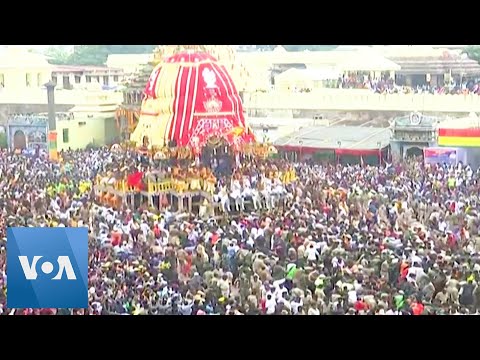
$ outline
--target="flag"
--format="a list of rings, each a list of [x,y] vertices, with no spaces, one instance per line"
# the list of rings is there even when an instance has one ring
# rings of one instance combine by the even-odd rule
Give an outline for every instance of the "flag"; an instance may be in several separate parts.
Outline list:
[[[143,184],[142,182],[143,174],[144,173],[139,171],[128,176],[127,178],[127,182],[128,186],[134,187],[138,189],[143,189]]]

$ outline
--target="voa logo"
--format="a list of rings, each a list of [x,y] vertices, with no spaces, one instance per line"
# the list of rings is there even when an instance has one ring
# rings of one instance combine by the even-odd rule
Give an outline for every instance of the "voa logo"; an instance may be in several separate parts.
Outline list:
[[[67,280],[76,280],[77,278],[72,265],[68,256],[58,256],[57,261],[58,267],[58,271],[56,274],[51,280],[61,280],[66,277]],[[39,262],[44,256],[33,256],[33,259],[29,260],[27,256],[18,256],[24,275],[27,280],[36,280],[38,276],[37,270]],[[44,261],[39,267],[41,272],[48,275],[54,273],[54,264],[49,261]]]
[[[84,228],[40,228],[22,227],[20,228],[7,228],[7,307],[12,308],[88,308],[88,230]]]

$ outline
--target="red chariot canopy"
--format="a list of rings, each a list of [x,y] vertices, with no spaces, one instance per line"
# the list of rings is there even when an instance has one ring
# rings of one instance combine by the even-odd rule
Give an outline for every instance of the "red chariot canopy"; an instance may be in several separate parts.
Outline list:
[[[189,146],[195,149],[200,149],[213,137],[225,139],[230,146],[239,147],[243,144],[253,142],[254,136],[251,130],[246,126],[241,99],[231,78],[224,66],[209,54],[201,52],[181,52],[167,58],[154,69],[146,85],[139,124],[132,135],[132,140],[144,145],[146,136],[150,145],[163,146],[174,140],[178,146]]]

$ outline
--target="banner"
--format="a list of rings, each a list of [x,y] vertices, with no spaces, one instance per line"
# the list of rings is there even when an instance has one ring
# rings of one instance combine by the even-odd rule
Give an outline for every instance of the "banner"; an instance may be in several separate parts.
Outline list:
[[[475,128],[463,129],[450,129],[442,128],[438,130],[438,144],[442,146],[468,147],[480,147],[480,129]]]
[[[49,157],[51,161],[58,161],[57,142],[57,132],[55,131],[49,131],[48,136],[48,145]]]
[[[441,164],[445,163],[450,164],[456,164],[457,160],[457,149],[449,148],[424,148],[424,159],[426,164],[435,164],[439,163]]]

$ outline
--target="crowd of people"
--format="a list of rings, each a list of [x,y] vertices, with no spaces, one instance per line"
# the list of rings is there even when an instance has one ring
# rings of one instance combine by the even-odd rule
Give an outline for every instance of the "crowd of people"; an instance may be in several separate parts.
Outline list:
[[[283,160],[262,161],[251,159],[244,165],[242,188],[238,188],[241,179],[224,176],[216,183],[215,196],[227,192],[230,198],[252,198],[252,192],[245,192],[246,183],[257,183],[276,188],[280,194],[274,206],[269,206],[266,196],[260,196],[256,207],[228,208],[221,215],[202,218],[195,214],[177,213],[169,206],[159,209],[143,203],[134,208],[125,203],[113,208],[96,201],[93,185],[98,175],[126,170],[131,173],[145,171],[159,165],[152,160],[133,152],[112,152],[106,149],[63,152],[59,163],[50,162],[41,154],[27,156],[1,152],[0,157],[0,215],[2,238],[7,226],[87,226],[89,230],[89,309],[7,309],[6,300],[5,238],[0,243],[0,315],[62,314],[66,315],[101,314],[136,315],[166,314],[187,315],[405,315],[476,314],[480,309],[480,235],[479,206],[480,172],[461,164],[455,166],[427,165],[416,161],[378,166],[318,165],[307,163],[289,164],[289,181],[273,181],[265,169],[286,166]]]
[[[368,75],[361,75],[351,74],[349,75],[344,75],[334,82],[329,82],[326,87],[335,87],[345,89],[367,89],[380,94],[436,94],[441,95],[452,94],[457,95],[480,94],[480,83],[474,80],[462,81],[459,80],[437,85],[431,84],[430,81],[425,81],[421,84],[413,85],[409,86],[402,81],[396,82],[393,78],[386,76],[379,78],[373,78]]]

